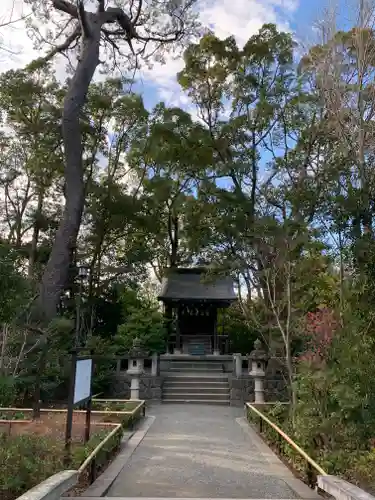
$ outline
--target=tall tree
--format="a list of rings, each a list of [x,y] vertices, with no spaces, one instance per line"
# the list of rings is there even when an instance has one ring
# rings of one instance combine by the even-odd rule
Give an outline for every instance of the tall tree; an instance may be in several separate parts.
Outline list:
[[[52,22],[57,22],[62,12],[64,19],[64,33],[59,29],[57,38],[65,37],[62,43],[58,45],[36,64],[42,64],[51,59],[55,54],[65,52],[79,44],[78,60],[64,100],[62,126],[65,160],[66,200],[64,212],[47,265],[42,277],[38,302],[38,313],[41,318],[48,321],[55,316],[61,293],[67,280],[69,268],[74,252],[84,206],[84,185],[82,155],[83,149],[80,116],[85,102],[88,89],[100,60],[100,49],[112,49],[118,58],[125,44],[136,61],[138,56],[148,59],[151,53],[163,51],[167,45],[175,45],[187,38],[196,27],[196,17],[191,8],[194,2],[189,0],[177,3],[166,0],[162,2],[152,1],[146,5],[140,0],[136,6],[132,3],[129,16],[121,6],[105,6],[105,0],[98,0],[95,12],[87,11],[82,0],[78,0],[76,5],[68,0],[55,0],[51,2],[54,10],[51,17],[50,5],[28,0],[33,8],[35,16],[44,23],[52,17]],[[140,46],[136,54],[133,46],[133,42]],[[150,42],[152,47],[148,49]]]
[[[141,179],[144,227],[149,236],[145,244],[149,251],[149,258],[158,279],[162,279],[164,268],[177,266],[191,261],[198,248],[195,244],[193,226],[189,222],[197,204],[194,194],[212,163],[212,152],[208,141],[207,130],[200,124],[194,122],[189,114],[179,108],[168,108],[162,102],[154,108],[140,134],[133,142],[127,159]],[[195,230],[200,230],[200,224]]]

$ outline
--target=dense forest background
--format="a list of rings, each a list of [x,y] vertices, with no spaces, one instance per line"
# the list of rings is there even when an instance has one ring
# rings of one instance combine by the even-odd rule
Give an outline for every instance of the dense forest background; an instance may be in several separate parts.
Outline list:
[[[161,102],[152,109],[146,109],[141,95],[129,91],[128,81],[110,76],[91,84],[81,114],[84,204],[77,242],[71,246],[67,277],[60,294],[56,314],[40,320],[34,309],[53,249],[67,198],[67,179],[64,167],[65,146],[60,116],[73,80],[58,82],[50,59],[0,75],[0,277],[0,405],[6,406],[23,401],[58,399],[66,387],[69,365],[66,357],[74,342],[78,299],[81,303],[79,335],[96,354],[123,355],[137,335],[149,351],[164,352],[165,331],[156,291],[167,267],[209,264],[212,274],[232,275],[240,300],[231,308],[226,322],[233,352],[250,353],[255,338],[260,336],[271,353],[282,360],[289,383],[292,412],[288,421],[298,442],[317,457],[331,472],[344,471],[370,483],[375,454],[375,354],[374,305],[375,295],[374,199],[375,191],[375,36],[372,13],[362,7],[359,24],[338,32],[331,18],[320,28],[318,44],[304,50],[289,33],[280,32],[274,24],[265,25],[240,48],[233,37],[222,40],[209,31],[184,51],[184,69],[176,76],[183,92],[194,106],[194,114]],[[112,366],[110,360],[98,363],[94,391],[106,391]],[[87,278],[79,279],[78,268],[87,265]]]

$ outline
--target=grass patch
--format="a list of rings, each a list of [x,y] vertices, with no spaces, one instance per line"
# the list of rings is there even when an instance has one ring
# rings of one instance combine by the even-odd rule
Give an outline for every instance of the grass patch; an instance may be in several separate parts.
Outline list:
[[[132,412],[140,403],[140,401],[118,400],[107,400],[93,399],[92,406],[92,410],[113,411],[127,411]]]
[[[65,469],[64,462],[64,441],[59,437],[51,435],[36,435],[24,434],[8,435],[4,432],[0,437],[0,500],[13,500],[57,472]],[[95,430],[90,440],[86,445],[81,442],[72,442],[72,461],[71,468],[78,469],[80,465],[92,452],[113,428]],[[119,443],[111,442],[102,451],[102,458],[98,457],[98,462],[105,462],[104,456],[108,454],[109,448],[114,448]],[[122,436],[115,436],[118,441]]]
[[[141,405],[141,401],[131,401],[123,400],[125,401],[113,400],[93,400],[92,406],[93,410],[107,412],[103,419],[104,422],[121,423],[124,429],[132,429],[137,422],[142,418],[144,409]]]
[[[35,421],[23,422],[19,421],[31,418],[31,409],[20,409],[8,410],[0,408],[0,416],[5,421],[0,428],[0,500],[13,500],[57,472],[65,469],[64,460],[64,441],[66,417],[66,411],[42,411],[40,419]],[[85,417],[85,412],[75,411],[73,417],[72,444],[72,462],[69,468],[78,469],[85,460],[106,436],[113,430],[112,426],[103,427],[107,423],[121,423],[123,429],[132,428],[137,421],[142,418],[143,409],[139,401],[94,401],[92,418],[91,439],[85,446],[83,442]],[[83,490],[89,485],[92,478],[92,472],[96,476],[108,466],[120,444],[122,433],[118,432],[103,446],[92,465],[87,468],[81,475],[77,487]]]
[[[8,412],[6,411],[2,412],[0,408],[0,420],[24,420],[29,418],[29,415],[26,416],[24,412],[22,411],[18,411]]]

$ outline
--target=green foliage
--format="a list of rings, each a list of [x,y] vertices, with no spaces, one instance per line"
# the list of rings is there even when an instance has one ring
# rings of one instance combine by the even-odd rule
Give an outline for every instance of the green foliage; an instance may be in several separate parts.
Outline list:
[[[1,408],[0,410],[0,419],[3,420],[25,420],[26,418],[24,412],[20,411],[9,412],[1,413]]]
[[[0,274],[2,282],[2,286],[0,288],[0,324],[10,321],[13,317],[15,312],[19,312],[21,307],[27,303],[27,300],[30,296],[31,289],[30,285],[20,271],[19,267],[21,260],[19,254],[10,246],[0,242]]]
[[[108,412],[108,415],[104,416],[104,421],[108,422],[121,423],[123,428],[126,429],[132,428],[142,418],[143,412],[142,408],[140,408],[135,412],[132,411],[139,405],[139,401],[126,401],[122,402],[116,401],[93,401],[93,409],[96,410]]]
[[[5,434],[0,437],[1,444],[0,449],[1,456],[0,461],[2,465],[0,475],[0,489],[2,498],[9,499],[15,498],[56,472],[63,469],[63,457],[61,452],[57,454],[57,443],[52,438],[37,436],[22,436],[9,438]]]
[[[3,500],[13,500],[28,490],[57,472],[64,470],[64,448],[62,440],[47,436],[31,435],[9,436],[5,433],[0,435],[0,462],[2,466],[0,472],[0,495]],[[94,434],[86,445],[74,443],[72,453],[72,468],[77,469],[109,432],[105,430]],[[106,454],[113,451],[119,444],[121,433],[112,438],[105,446],[98,457],[98,463],[106,463]]]
[[[16,380],[10,376],[0,375],[0,407],[11,407],[15,404],[18,394]]]
[[[94,410],[113,411],[129,411],[134,410],[135,407],[139,405],[139,401],[133,402],[135,401],[95,401],[94,399],[92,407]]]
[[[187,48],[178,81],[195,108],[195,114],[159,103],[148,111],[140,95],[125,91],[124,82],[115,78],[91,85],[81,118],[86,196],[75,261],[66,288],[71,298],[61,305],[60,315],[48,330],[48,357],[41,382],[42,399],[66,399],[69,370],[68,353],[72,346],[78,289],[82,296],[82,323],[88,335],[87,349],[110,358],[96,361],[93,392],[108,392],[114,367],[110,356],[125,354],[138,336],[147,352],[164,352],[166,337],[163,320],[150,284],[150,268],[160,282],[167,267],[206,262],[240,283],[241,300],[227,311],[224,330],[219,315],[218,332],[229,335],[232,351],[250,353],[256,337],[263,336],[272,351],[284,355],[296,403],[289,415],[275,405],[268,413],[329,471],[371,481],[375,419],[373,310],[375,283],[374,224],[375,181],[373,52],[365,50],[365,61],[359,61],[358,39],[364,40],[368,47],[374,46],[372,30],[340,32],[322,46],[313,47],[297,67],[292,36],[267,23],[240,48],[232,35],[222,40],[210,31]],[[66,88],[57,82],[48,66],[41,67],[40,63],[1,75],[0,110],[2,123],[0,168],[2,240],[0,247],[0,323],[17,323],[8,346],[12,359],[18,359],[27,332],[26,351],[40,340],[38,331],[23,329],[19,317],[27,303],[48,259],[63,210],[64,177],[60,111]],[[0,404],[9,404],[33,392],[40,347],[21,359],[15,384],[7,377],[0,378]],[[308,328],[306,318],[315,318],[324,307],[333,311],[338,326],[324,349]],[[80,286],[75,273],[80,260],[89,264],[91,276]],[[286,446],[283,453],[292,460],[298,460]],[[365,73],[360,82],[358,67]],[[299,355],[292,367],[291,356]]]
[[[165,348],[166,332],[162,315],[160,311],[152,307],[143,307],[139,309],[131,309],[126,322],[118,327],[118,332],[114,340],[118,346],[119,350],[126,354],[131,348],[135,338],[139,338],[143,347],[148,353],[157,352],[164,352]]]
[[[253,349],[255,340],[260,336],[255,324],[249,323],[246,319],[243,312],[237,303],[226,311],[221,312],[218,316],[218,334],[223,333],[229,337],[231,352],[241,353],[244,355],[249,354]]]

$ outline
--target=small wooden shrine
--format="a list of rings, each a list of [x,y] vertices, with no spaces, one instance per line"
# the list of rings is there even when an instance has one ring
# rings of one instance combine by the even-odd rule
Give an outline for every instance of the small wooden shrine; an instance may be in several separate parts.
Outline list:
[[[199,355],[222,354],[227,354],[228,347],[225,346],[224,324],[220,325],[220,335],[218,335],[218,312],[222,311],[219,317],[224,318],[223,311],[230,306],[233,301],[237,300],[233,285],[233,280],[228,277],[212,277],[206,268],[176,268],[167,270],[158,299],[163,302],[168,332],[169,348],[175,354]]]

